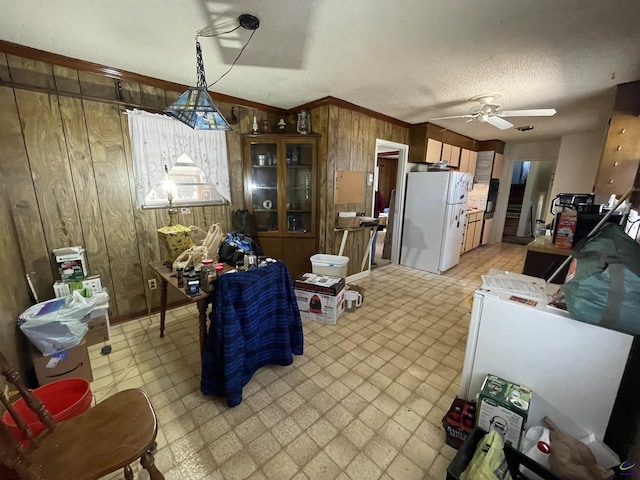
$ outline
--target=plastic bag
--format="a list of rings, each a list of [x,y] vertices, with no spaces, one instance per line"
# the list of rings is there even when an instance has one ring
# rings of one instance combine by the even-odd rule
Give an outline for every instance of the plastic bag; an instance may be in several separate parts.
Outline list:
[[[74,291],[72,295],[43,302],[34,305],[21,314],[18,321],[21,330],[38,349],[44,355],[48,356],[76,346],[81,343],[88,330],[89,314],[96,304],[102,304],[109,296],[105,293],[99,293],[89,298],[82,297],[79,291]]]
[[[512,480],[504,454],[504,445],[502,439],[497,431],[493,430],[484,436],[477,446],[473,457],[469,464],[460,477],[461,480]]]

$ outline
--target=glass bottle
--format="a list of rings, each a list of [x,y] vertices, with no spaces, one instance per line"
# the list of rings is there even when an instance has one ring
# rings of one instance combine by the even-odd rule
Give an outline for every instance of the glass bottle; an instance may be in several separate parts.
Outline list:
[[[310,117],[306,110],[302,110],[298,115],[297,128],[298,133],[303,134],[307,134],[311,132]]]

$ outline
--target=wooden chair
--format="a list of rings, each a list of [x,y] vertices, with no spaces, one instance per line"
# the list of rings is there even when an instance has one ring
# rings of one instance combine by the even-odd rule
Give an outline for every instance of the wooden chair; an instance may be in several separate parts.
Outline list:
[[[154,411],[145,393],[138,389],[130,389],[117,393],[77,416],[57,424],[42,403],[24,385],[17,370],[9,365],[4,355],[0,351],[0,373],[17,388],[28,406],[47,428],[35,438],[28,426],[15,411],[4,394],[0,394],[0,399],[25,435],[30,439],[30,446],[26,448],[19,442],[4,423],[0,422],[0,462],[16,473],[20,480],[71,480],[96,479],[123,468],[125,480],[133,480],[133,474],[130,464],[140,458],[141,466],[148,472],[150,480],[164,480],[163,476],[155,466],[152,451],[156,448],[157,421]]]

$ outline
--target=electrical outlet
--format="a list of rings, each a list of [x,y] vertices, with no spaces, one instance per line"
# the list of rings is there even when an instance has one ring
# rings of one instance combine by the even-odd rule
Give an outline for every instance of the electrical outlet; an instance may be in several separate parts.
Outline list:
[[[150,279],[149,278],[148,283],[149,290],[156,290],[157,288],[157,280],[155,279]]]

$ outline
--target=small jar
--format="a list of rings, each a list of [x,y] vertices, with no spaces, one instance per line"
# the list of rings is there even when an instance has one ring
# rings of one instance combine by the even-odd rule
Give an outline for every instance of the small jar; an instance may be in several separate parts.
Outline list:
[[[200,288],[204,291],[209,292],[213,292],[213,285],[216,279],[216,272],[213,259],[204,259],[202,262],[202,266],[200,280]]]

